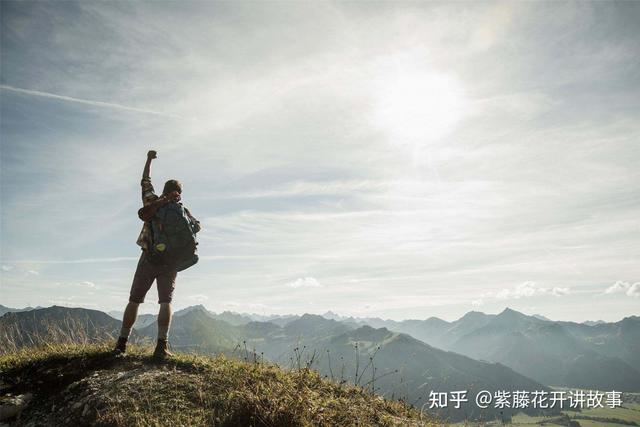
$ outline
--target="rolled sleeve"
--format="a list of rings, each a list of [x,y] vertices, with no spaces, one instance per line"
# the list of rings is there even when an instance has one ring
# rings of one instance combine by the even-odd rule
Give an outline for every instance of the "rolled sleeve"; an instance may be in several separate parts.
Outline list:
[[[145,206],[150,203],[157,199],[158,197],[155,192],[154,188],[151,182],[151,177],[143,177],[141,181],[141,187],[142,201]]]

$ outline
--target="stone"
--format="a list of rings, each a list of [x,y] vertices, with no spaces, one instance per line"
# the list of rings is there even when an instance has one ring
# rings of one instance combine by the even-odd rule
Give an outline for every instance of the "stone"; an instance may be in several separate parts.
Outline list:
[[[0,421],[4,421],[13,418],[17,416],[27,407],[33,396],[30,392],[25,394],[16,396],[6,400],[0,405]]]

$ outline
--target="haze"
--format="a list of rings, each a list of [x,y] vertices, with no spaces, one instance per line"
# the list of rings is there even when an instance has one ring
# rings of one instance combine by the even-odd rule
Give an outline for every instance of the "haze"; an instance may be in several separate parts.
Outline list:
[[[141,225],[135,213],[140,205],[139,182],[147,149],[159,150],[151,175],[159,191],[167,178],[184,182],[184,202],[202,223],[199,265],[179,275],[176,308],[201,303],[211,310],[268,313],[320,313],[331,310],[342,315],[455,319],[471,309],[495,313],[507,306],[559,320],[615,320],[637,313],[640,300],[640,118],[640,4],[635,2],[561,3],[443,3],[99,2],[2,2],[1,149],[1,303],[8,306],[63,305],[113,310],[124,307],[140,249],[134,244]],[[154,290],[144,306],[155,311]]]

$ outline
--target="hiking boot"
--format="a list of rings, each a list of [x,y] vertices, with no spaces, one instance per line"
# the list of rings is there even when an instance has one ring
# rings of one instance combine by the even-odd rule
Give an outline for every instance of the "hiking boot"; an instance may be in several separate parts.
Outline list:
[[[153,354],[153,357],[157,359],[164,359],[170,357],[174,356],[173,355],[172,353],[168,351],[168,341],[165,339],[158,339],[156,347]]]
[[[126,347],[128,339],[124,337],[119,337],[115,346],[114,351],[115,353],[120,354],[124,354],[126,351]]]

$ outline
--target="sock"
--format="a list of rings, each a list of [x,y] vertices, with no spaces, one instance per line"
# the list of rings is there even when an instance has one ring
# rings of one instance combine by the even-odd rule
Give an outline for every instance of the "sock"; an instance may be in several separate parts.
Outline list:
[[[158,339],[167,340],[168,336],[169,325],[166,326],[158,326]]]
[[[123,338],[128,339],[130,335],[131,329],[132,328],[126,328],[123,326],[122,326],[120,334],[120,338]]]

